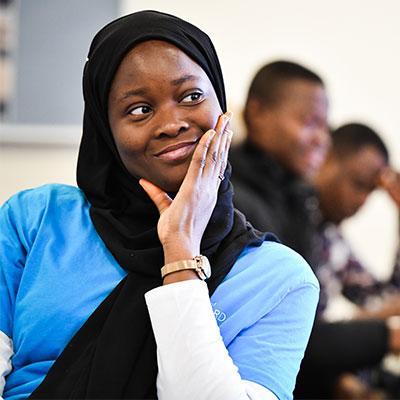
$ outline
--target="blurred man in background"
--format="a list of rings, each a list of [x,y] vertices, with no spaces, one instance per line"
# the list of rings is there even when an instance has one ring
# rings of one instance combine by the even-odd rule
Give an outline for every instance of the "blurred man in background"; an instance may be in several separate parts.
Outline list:
[[[318,318],[325,321],[358,320],[376,319],[381,321],[381,335],[376,335],[373,343],[368,337],[371,348],[385,348],[381,343],[390,343],[386,347],[390,349],[391,332],[390,328],[392,317],[400,314],[400,266],[397,261],[390,279],[386,282],[379,281],[362,264],[353,253],[349,244],[341,234],[340,225],[344,220],[354,215],[362,206],[373,191],[380,186],[385,188],[400,209],[400,182],[399,175],[388,167],[389,159],[388,151],[384,143],[377,133],[368,126],[357,123],[351,123],[340,127],[332,132],[332,145],[327,157],[314,180],[322,215],[322,220],[318,227],[319,247],[314,248],[319,263],[315,270],[321,286],[321,293],[318,311]],[[400,396],[399,384],[383,382],[370,378],[364,381],[346,374],[337,387],[342,398],[349,392],[352,398],[365,398],[371,391],[368,384],[382,387],[390,392],[391,396]],[[362,341],[364,337],[355,331],[348,340]],[[382,371],[374,377],[390,377],[389,372]],[[394,334],[392,338],[395,342],[398,335]],[[346,353],[342,357],[349,357]],[[381,351],[381,357],[385,354]]]
[[[244,115],[247,131],[247,137],[245,142],[231,150],[230,159],[233,166],[232,180],[235,188],[234,202],[237,208],[243,211],[257,229],[274,232],[283,243],[293,248],[310,262],[313,236],[313,214],[317,208],[306,181],[314,175],[323,161],[329,144],[329,135],[327,125],[327,117],[328,103],[326,91],[322,80],[317,74],[298,64],[286,61],[278,61],[266,65],[260,69],[252,81],[245,106]]]
[[[382,140],[375,131],[365,125],[357,123],[349,123],[332,132],[332,146],[325,161],[315,177],[314,183],[322,216],[322,220],[318,227],[320,248],[315,248],[319,262],[316,271],[323,290],[325,285],[329,298],[324,306],[324,317],[330,320],[339,319],[334,310],[340,310],[340,318],[349,317],[360,313],[359,306],[365,305],[376,293],[381,297],[383,289],[389,290],[391,288],[397,290],[400,285],[400,277],[396,269],[391,281],[391,285],[379,282],[361,263],[353,253],[348,243],[343,237],[340,230],[340,224],[346,219],[354,215],[361,207],[373,191],[381,185],[385,186],[399,208],[400,200],[396,195],[399,189],[396,185],[397,179],[396,173],[388,168],[389,156],[387,148]],[[370,312],[365,310],[365,317]]]

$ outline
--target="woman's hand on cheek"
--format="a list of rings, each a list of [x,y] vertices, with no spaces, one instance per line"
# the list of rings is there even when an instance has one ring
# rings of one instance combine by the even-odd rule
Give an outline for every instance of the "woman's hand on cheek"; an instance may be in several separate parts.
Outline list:
[[[186,175],[178,192],[173,200],[161,189],[143,178],[139,182],[160,211],[160,218],[158,224],[158,234],[164,250],[165,263],[192,258],[200,254],[200,246],[201,240],[214,208],[217,200],[218,189],[227,164],[228,153],[233,133],[227,129],[232,113],[227,113],[220,116],[214,130],[209,130],[202,136],[196,149]]]

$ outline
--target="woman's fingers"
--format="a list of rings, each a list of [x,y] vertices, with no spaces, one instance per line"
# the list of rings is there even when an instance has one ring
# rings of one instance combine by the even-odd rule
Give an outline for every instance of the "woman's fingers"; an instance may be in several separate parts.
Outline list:
[[[219,149],[219,156],[218,160],[216,164],[215,170],[210,173],[210,178],[216,185],[218,188],[224,177],[224,175],[227,163],[230,144],[231,144],[232,132],[231,130],[227,129],[222,135],[220,142]]]
[[[223,158],[221,161],[221,167],[218,178],[219,183],[224,179],[224,175],[228,160],[229,149],[231,144],[233,135],[233,131],[229,129],[226,129],[224,135],[225,135],[225,139],[223,145],[224,146],[223,151]]]
[[[158,209],[161,214],[169,207],[173,200],[161,189],[158,186],[143,178],[139,180],[139,183],[146,192],[150,198],[154,203]]]
[[[228,111],[221,115],[220,115],[215,128],[216,132],[222,134],[225,130],[231,119],[233,114],[231,111]]]
[[[232,114],[230,112],[222,115],[219,119],[215,128],[216,134],[209,147],[202,175],[204,178],[208,178],[218,186],[223,178],[223,175],[227,161],[227,144],[230,140],[228,125]]]
[[[206,132],[200,140],[193,155],[192,160],[184,181],[191,181],[196,180],[200,177],[209,178],[216,180],[221,173],[223,174],[227,161],[227,154],[226,150],[227,146],[227,141],[230,142],[230,137],[226,132],[227,127],[232,114],[233,113],[228,112],[219,117],[215,128]]]
[[[198,178],[201,174],[206,162],[207,153],[210,146],[211,142],[216,134],[215,130],[211,129],[204,134],[201,138],[196,148],[191,161],[188,171],[186,175],[185,180]]]

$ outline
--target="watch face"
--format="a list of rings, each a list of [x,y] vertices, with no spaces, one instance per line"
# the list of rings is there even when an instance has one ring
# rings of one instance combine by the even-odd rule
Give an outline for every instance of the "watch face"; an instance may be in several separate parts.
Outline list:
[[[207,257],[200,255],[201,256],[197,256],[193,259],[195,260],[197,265],[197,269],[196,270],[200,278],[200,279],[204,280],[210,277],[211,275],[211,269],[210,264],[207,258]]]
[[[204,274],[206,277],[206,279],[210,277],[211,275],[211,267],[209,261],[206,256],[201,256],[202,266],[201,266],[203,270]]]

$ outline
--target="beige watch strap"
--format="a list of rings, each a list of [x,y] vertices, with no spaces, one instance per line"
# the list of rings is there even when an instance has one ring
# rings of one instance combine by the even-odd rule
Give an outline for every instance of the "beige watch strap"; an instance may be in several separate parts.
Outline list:
[[[189,259],[187,260],[182,260],[166,264],[161,269],[161,275],[163,279],[166,275],[167,275],[174,272],[184,270],[195,270],[197,273],[198,267],[198,265],[195,259]]]

